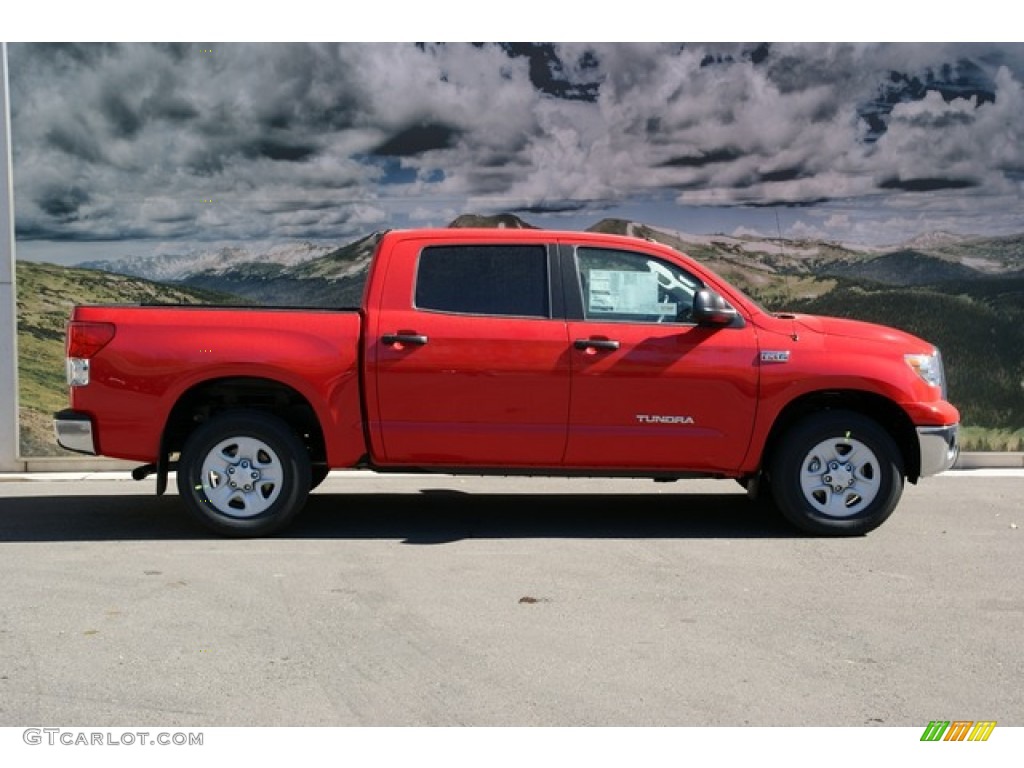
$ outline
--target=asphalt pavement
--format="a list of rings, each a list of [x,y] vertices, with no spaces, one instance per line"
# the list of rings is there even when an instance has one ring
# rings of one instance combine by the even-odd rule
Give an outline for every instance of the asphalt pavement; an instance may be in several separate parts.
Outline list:
[[[923,727],[931,720],[996,720],[1001,725],[1024,725],[1024,472],[1017,469],[953,472],[909,487],[891,519],[865,538],[827,539],[803,535],[750,504],[737,484],[726,481],[653,482],[624,480],[425,477],[334,473],[311,497],[305,513],[279,538],[237,541],[215,537],[188,518],[176,497],[154,498],[152,480],[136,484],[121,474],[0,475],[0,725],[632,725],[890,725]]]

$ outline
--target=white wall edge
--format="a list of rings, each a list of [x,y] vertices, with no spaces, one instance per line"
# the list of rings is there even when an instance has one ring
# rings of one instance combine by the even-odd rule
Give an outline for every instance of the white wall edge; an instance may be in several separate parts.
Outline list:
[[[6,43],[0,43],[0,470],[11,470],[19,467],[19,438],[16,289],[13,177],[10,112]]]

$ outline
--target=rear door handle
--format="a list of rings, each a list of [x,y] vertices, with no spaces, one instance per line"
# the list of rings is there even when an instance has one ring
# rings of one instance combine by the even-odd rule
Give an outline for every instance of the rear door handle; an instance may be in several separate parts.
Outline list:
[[[611,350],[615,350],[619,349],[620,345],[619,341],[606,339],[578,339],[574,341],[574,348],[581,350],[594,349]]]
[[[411,345],[422,346],[428,343],[428,337],[424,335],[412,333],[396,333],[392,334],[384,334],[381,341],[386,345]]]

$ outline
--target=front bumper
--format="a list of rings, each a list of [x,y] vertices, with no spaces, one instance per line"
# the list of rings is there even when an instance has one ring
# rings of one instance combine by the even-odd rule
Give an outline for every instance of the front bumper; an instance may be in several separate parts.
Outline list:
[[[92,422],[89,416],[73,410],[64,410],[54,414],[54,428],[57,442],[61,447],[75,452],[93,455],[97,455]]]
[[[957,459],[959,452],[958,433],[959,425],[955,424],[950,426],[940,427],[918,427],[917,432],[920,451],[920,477],[935,475],[951,468]]]

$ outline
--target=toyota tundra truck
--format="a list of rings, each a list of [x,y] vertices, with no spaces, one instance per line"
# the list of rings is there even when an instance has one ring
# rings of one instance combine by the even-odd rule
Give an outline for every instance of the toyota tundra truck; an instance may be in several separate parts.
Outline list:
[[[78,306],[72,311],[65,342],[71,407],[54,415],[58,443],[69,450],[141,462],[136,479],[155,473],[157,494],[164,493],[172,470],[185,508],[214,531],[228,536],[261,536],[281,531],[303,507],[309,493],[334,469],[467,474],[636,477],[663,480],[702,477],[737,479],[802,530],[819,535],[861,535],[883,524],[898,503],[905,483],[949,469],[957,458],[959,413],[947,400],[942,359],[935,346],[896,329],[843,319],[768,312],[701,264],[665,245],[627,236],[538,230],[441,229],[392,231],[380,235],[358,309],[311,309],[196,306]]]

